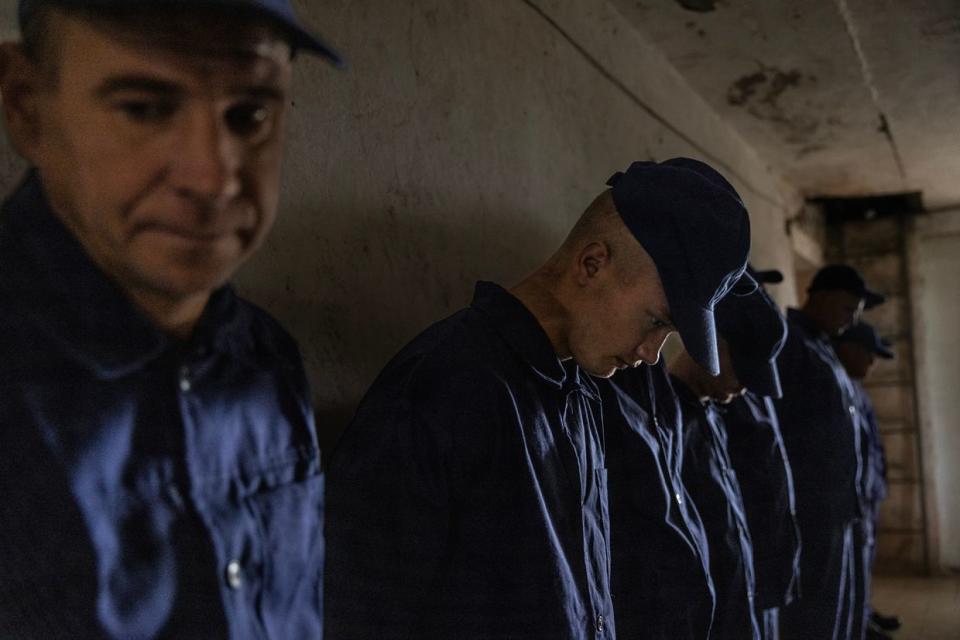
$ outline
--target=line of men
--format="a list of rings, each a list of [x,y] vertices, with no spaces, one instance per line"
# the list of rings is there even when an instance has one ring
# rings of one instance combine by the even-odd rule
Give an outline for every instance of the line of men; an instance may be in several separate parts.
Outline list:
[[[334,453],[324,482],[306,376],[296,344],[268,314],[237,296],[227,281],[263,242],[276,216],[284,125],[295,53],[312,51],[339,65],[339,55],[301,26],[286,0],[20,0],[21,41],[0,46],[0,88],[8,136],[32,168],[0,213],[0,636],[15,638],[334,638],[777,638],[862,638],[879,482],[874,450],[861,445],[870,428],[866,395],[844,373],[829,342],[876,298],[852,269],[832,266],[818,274],[805,307],[784,318],[760,286],[771,275],[746,270],[751,237],[747,211],[735,189],[714,168],[692,159],[634,163],[612,177],[547,262],[511,289],[481,281],[469,307],[427,329],[396,355],[373,384]],[[667,368],[658,356],[669,332],[679,331],[685,351]],[[841,347],[864,344],[862,326]]]

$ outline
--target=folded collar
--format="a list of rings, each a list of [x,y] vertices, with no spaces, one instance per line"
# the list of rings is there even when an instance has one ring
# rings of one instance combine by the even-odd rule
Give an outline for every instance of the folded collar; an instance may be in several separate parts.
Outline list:
[[[485,315],[514,352],[541,378],[559,389],[569,386],[578,388],[593,399],[600,399],[596,383],[571,360],[565,363],[558,358],[546,333],[534,315],[514,296],[498,285],[490,282],[477,282],[472,307]]]

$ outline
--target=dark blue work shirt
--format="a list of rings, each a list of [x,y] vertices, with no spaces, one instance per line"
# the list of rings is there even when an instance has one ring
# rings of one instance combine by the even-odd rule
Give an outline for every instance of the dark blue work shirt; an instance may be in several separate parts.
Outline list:
[[[430,327],[393,358],[371,387],[334,453],[329,470],[327,536],[329,555],[326,583],[327,632],[330,639],[351,638],[612,638],[615,631],[609,589],[609,539],[603,433],[597,385],[572,362],[561,363],[536,318],[514,297],[496,284],[478,283],[472,306]]]
[[[753,565],[752,542],[738,480],[728,454],[726,428],[719,410],[713,402],[704,403],[680,380],[673,378],[674,387],[679,397],[683,418],[684,442],[683,481],[702,518],[709,545],[711,574],[716,590],[716,611],[710,638],[714,640],[760,640],[760,629],[756,615],[755,597],[756,585]]]
[[[872,400],[859,381],[853,381],[856,403],[860,420],[861,434],[861,455],[863,470],[861,481],[862,492],[867,508],[875,511],[879,503],[887,497],[887,468],[885,452]]]
[[[709,552],[702,522],[681,480],[683,435],[677,400],[664,367],[660,364],[629,369],[618,373],[609,381],[599,381],[607,442],[607,457],[611,519],[612,583],[618,635],[622,638],[641,638],[653,640],[705,640],[709,634],[714,608],[714,593],[709,571]]]
[[[295,343],[271,318],[224,288],[214,294],[189,344],[176,344],[154,328],[95,265],[48,209],[38,178],[33,173],[4,206],[0,226],[0,638],[318,638],[322,630],[323,480],[305,376]]]
[[[784,397],[774,401],[784,441],[794,475],[798,516],[802,520],[816,520],[836,531],[860,516],[860,431],[857,425],[857,410],[851,382],[833,350],[829,337],[818,329],[803,311],[789,308],[787,316],[789,331],[784,347],[778,357],[778,367]]]
[[[757,604],[761,610],[787,605],[798,597],[801,542],[796,516],[792,471],[784,446],[773,402],[770,398],[758,396],[749,391],[722,409],[730,459],[736,472],[745,506],[748,525],[752,536],[754,565],[757,584]]]

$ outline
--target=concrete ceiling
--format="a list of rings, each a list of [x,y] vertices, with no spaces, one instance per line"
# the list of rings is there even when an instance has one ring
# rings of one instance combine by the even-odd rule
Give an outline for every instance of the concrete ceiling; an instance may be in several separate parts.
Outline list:
[[[757,149],[770,165],[806,196],[861,196],[920,190],[927,209],[960,205],[960,2],[948,0],[611,0],[629,22],[654,42],[700,94]]]

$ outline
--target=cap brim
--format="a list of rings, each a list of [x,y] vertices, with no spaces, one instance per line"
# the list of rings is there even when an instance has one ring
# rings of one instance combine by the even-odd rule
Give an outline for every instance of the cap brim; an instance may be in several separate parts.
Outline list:
[[[711,376],[718,376],[720,372],[719,358],[717,346],[717,337],[714,312],[703,308],[675,304],[671,301],[671,318],[684,344],[685,349],[696,362],[710,372]]]
[[[770,270],[754,271],[752,275],[757,282],[765,284],[778,284],[784,281],[783,273],[778,270],[772,269]]]
[[[342,69],[346,67],[345,59],[332,47],[322,40],[302,27],[295,16],[271,6],[259,4],[255,2],[240,2],[233,0],[165,0],[162,4],[156,0],[126,0],[127,4],[138,4],[155,10],[160,5],[187,7],[205,7],[228,10],[240,8],[261,14],[273,22],[288,35],[290,44],[293,49],[313,53],[325,58],[336,67]],[[90,7],[90,6],[110,8],[116,6],[116,0],[57,0],[67,5]],[[20,10],[21,20],[24,13],[36,0],[21,3]]]
[[[326,59],[334,66],[339,69],[345,69],[347,66],[345,59],[335,50],[314,36],[305,31],[299,30],[295,30],[291,33],[295,36],[290,43],[296,50],[314,53]]]
[[[893,352],[888,348],[890,346],[887,344],[878,344],[875,348],[875,353],[880,357],[884,359],[893,359],[895,356]]]
[[[885,295],[872,291],[868,289],[864,289],[863,293],[863,297],[865,301],[864,306],[865,309],[870,309],[884,303],[887,299]]]

